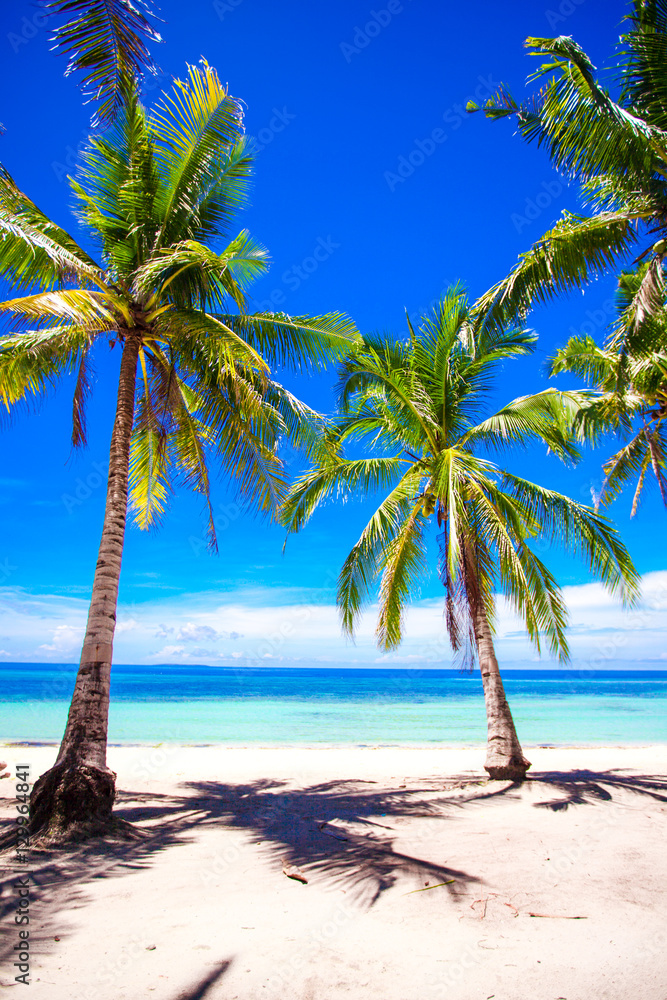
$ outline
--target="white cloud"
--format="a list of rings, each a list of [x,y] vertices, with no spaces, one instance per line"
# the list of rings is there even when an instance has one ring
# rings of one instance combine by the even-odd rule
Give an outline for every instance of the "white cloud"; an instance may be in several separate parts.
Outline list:
[[[119,607],[119,623],[114,644],[114,658],[117,663],[167,662],[254,665],[282,662],[304,665],[322,663],[361,665],[450,666],[452,657],[444,627],[441,598],[422,601],[407,610],[405,640],[399,649],[383,657],[375,645],[376,607],[363,613],[354,645],[341,636],[338,612],[332,605],[308,604],[304,592],[263,590],[222,596],[215,592],[166,597]],[[667,570],[645,575],[642,605],[629,612],[599,584],[563,588],[570,611],[569,638],[574,666],[589,664],[594,667],[664,665],[667,625]],[[77,660],[88,608],[87,601],[77,597],[29,594],[19,589],[0,589],[0,641],[4,657],[15,661]],[[535,653],[520,622],[501,599],[498,604],[496,646],[501,665],[534,667]],[[541,662],[544,667],[554,666],[546,655]]]
[[[138,627],[138,624],[135,619],[131,618],[118,621],[116,625],[116,629],[115,631],[116,635],[132,631]]]
[[[47,653],[57,653],[70,654],[76,651],[82,642],[84,634],[84,630],[82,626],[60,625],[53,631],[52,642],[49,644],[43,644],[37,647]]]
[[[159,658],[164,657],[168,658],[176,656],[181,657],[185,652],[184,647],[175,645],[165,645],[162,649],[152,654],[152,658]]]
[[[188,622],[181,627],[176,635],[177,641],[190,641],[197,642],[205,640],[214,640],[220,637],[219,633],[209,625],[197,625],[192,622]]]

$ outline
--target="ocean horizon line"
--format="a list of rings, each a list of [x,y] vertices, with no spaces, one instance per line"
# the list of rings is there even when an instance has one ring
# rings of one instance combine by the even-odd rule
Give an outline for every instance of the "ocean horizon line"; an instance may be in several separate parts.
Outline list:
[[[444,667],[426,664],[352,664],[338,663],[329,665],[296,663],[263,665],[255,664],[159,663],[139,663],[129,662],[112,663],[112,669],[125,667],[153,669],[196,669],[259,672],[288,670],[337,671],[345,670],[356,671],[433,671],[464,677],[479,675],[478,666],[471,670],[454,667]],[[550,673],[556,676],[573,675],[598,675],[623,673],[640,674],[667,674],[667,666],[650,666],[654,661],[649,660],[636,667],[622,665],[599,668],[587,666],[565,666],[501,667],[501,674],[543,674]],[[8,661],[0,661],[0,672],[5,668],[32,667],[54,669],[64,668],[78,669],[78,661]]]

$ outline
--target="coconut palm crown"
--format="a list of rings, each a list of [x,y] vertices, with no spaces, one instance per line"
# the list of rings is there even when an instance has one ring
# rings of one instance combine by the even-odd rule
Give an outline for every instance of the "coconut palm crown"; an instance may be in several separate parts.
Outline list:
[[[454,288],[404,341],[379,338],[367,341],[344,360],[339,388],[341,414],[330,434],[328,455],[296,482],[283,511],[283,522],[292,530],[300,530],[322,499],[356,492],[388,491],[345,561],[340,574],[337,598],[345,633],[353,634],[359,615],[379,578],[378,643],[385,651],[396,647],[402,640],[405,608],[428,567],[428,528],[437,525],[440,556],[438,570],[445,589],[445,621],[452,647],[469,664],[478,660],[484,685],[488,724],[487,770],[492,777],[522,778],[530,765],[522,753],[501,680],[492,640],[498,591],[522,620],[539,651],[544,640],[551,653],[567,659],[566,610],[556,579],[536,553],[536,542],[559,543],[582,555],[589,569],[613,591],[632,601],[637,592],[637,577],[627,552],[610,522],[592,509],[502,469],[488,455],[540,439],[565,460],[577,456],[565,430],[582,397],[552,390],[514,400],[491,415],[485,415],[492,383],[504,362],[532,351],[535,336],[520,329],[506,331],[474,327],[464,293]],[[347,440],[371,442],[372,457],[346,459],[341,448]]]
[[[521,137],[546,149],[553,166],[567,178],[580,184],[584,202],[590,206],[590,214],[563,212],[562,218],[523,255],[512,271],[479,301],[478,310],[490,322],[507,323],[525,315],[533,304],[547,301],[562,292],[582,286],[617,265],[631,253],[649,265],[630,305],[633,320],[640,322],[647,313],[660,308],[664,297],[664,262],[667,251],[667,91],[665,65],[667,57],[667,0],[634,0],[627,21],[629,30],[621,37],[612,78],[620,86],[617,100],[597,79],[592,61],[571,37],[529,38],[524,42],[532,55],[545,60],[531,78],[543,84],[526,102],[518,103],[504,86],[482,108],[488,118],[514,117]],[[467,109],[472,112],[481,110],[472,102]]]
[[[99,262],[33,204],[3,170],[0,180],[0,275],[26,294],[0,304],[0,311],[11,317],[11,332],[0,339],[0,400],[7,410],[36,401],[66,376],[74,376],[72,445],[81,447],[86,441],[85,407],[93,386],[93,362],[105,340],[121,352],[117,407],[111,443],[108,490],[104,526],[80,668],[66,732],[56,767],[40,779],[32,794],[32,827],[58,837],[71,827],[103,828],[108,822],[114,793],[113,775],[105,765],[109,677],[128,494],[139,526],[145,529],[158,522],[176,485],[193,487],[207,505],[209,540],[215,548],[215,528],[210,505],[210,461],[221,463],[251,507],[271,515],[286,495],[287,486],[275,446],[283,435],[310,449],[319,441],[317,416],[270,378],[270,366],[286,363],[305,371],[347,350],[356,333],[351,321],[339,313],[314,318],[251,312],[245,295],[251,283],[268,269],[268,253],[243,230],[231,239],[226,235],[235,212],[245,204],[252,165],[252,148],[244,135],[242,106],[221,83],[212,66],[195,67],[148,113],[131,92],[109,131],[90,140],[79,177],[72,182],[79,220],[87,229],[99,254]]]

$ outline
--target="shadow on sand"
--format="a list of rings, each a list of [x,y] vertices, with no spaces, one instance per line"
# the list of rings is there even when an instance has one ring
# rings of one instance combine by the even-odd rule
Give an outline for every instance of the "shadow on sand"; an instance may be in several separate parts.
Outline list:
[[[369,781],[334,780],[296,790],[280,780],[258,780],[245,785],[208,781],[182,783],[183,795],[119,792],[115,815],[133,824],[143,835],[132,841],[93,840],[69,849],[33,853],[30,866],[43,930],[30,941],[44,955],[53,950],[54,936],[63,934],[57,914],[88,904],[87,884],[101,878],[122,877],[150,866],[159,853],[192,840],[201,828],[239,830],[258,843],[276,864],[295,864],[309,877],[316,873],[330,884],[344,880],[346,890],[360,906],[371,907],[380,895],[408,873],[436,883],[455,881],[446,886],[454,907],[462,884],[484,882],[477,873],[458,870],[419,856],[419,844],[445,843],[441,837],[434,837],[433,822],[445,835],[448,821],[473,804],[491,809],[494,803],[519,794],[519,783],[488,781],[466,777],[414,779],[400,788],[386,788]],[[639,775],[621,770],[580,771],[532,773],[529,784],[532,797],[544,790],[545,799],[533,803],[535,807],[556,810],[585,806],[605,807],[620,790],[667,803],[667,779],[663,776]],[[17,901],[14,885],[16,875],[11,853],[3,854],[0,887],[0,919],[5,927],[12,923]],[[199,1000],[230,965],[225,961],[188,993],[188,1000]],[[15,936],[10,934],[0,947],[0,959],[12,954]],[[406,833],[411,848],[399,848]]]
[[[574,805],[599,804],[612,801],[614,790],[624,790],[644,795],[661,802],[667,802],[667,778],[663,776],[638,775],[623,769],[615,769],[602,772],[596,772],[588,770],[575,770],[563,772],[552,771],[538,772],[530,776],[531,780],[558,792],[556,797],[534,804],[539,808],[546,808],[556,811],[565,810]]]
[[[195,985],[191,989],[187,989],[186,992],[179,991],[178,1000],[204,1000],[210,990],[224,975],[228,970],[232,964],[231,960],[224,960],[214,970],[203,978]]]

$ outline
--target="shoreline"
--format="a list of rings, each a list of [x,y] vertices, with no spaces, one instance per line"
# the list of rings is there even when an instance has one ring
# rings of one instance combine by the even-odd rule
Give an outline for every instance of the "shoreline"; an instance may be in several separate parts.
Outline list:
[[[386,783],[401,775],[418,779],[434,775],[463,777],[467,780],[489,781],[484,768],[486,745],[466,746],[445,745],[421,746],[397,745],[273,746],[214,744],[161,743],[108,745],[107,764],[117,775],[118,792],[156,792],[167,786],[173,790],[202,781],[217,782],[223,780],[231,786],[268,781],[313,788],[323,781],[371,780],[375,783]],[[632,772],[646,775],[667,774],[667,743],[646,745],[568,746],[524,746],[532,765],[527,777],[529,782],[536,777],[558,772],[565,777],[583,772],[605,774]],[[17,765],[29,765],[31,783],[54,763],[59,744],[23,743],[0,743],[0,757],[12,772]],[[0,798],[10,793],[13,781],[0,782]]]
[[[164,739],[159,741],[109,741],[107,749],[140,749],[166,746],[193,749],[246,750],[294,750],[405,750],[418,751],[475,750],[484,749],[487,745],[485,740],[458,742],[433,741],[429,743],[421,742],[364,743],[358,742],[283,742],[185,741]],[[617,742],[535,743],[522,742],[523,750],[594,750],[667,748],[667,737],[664,741],[634,742]],[[61,740],[31,739],[23,740],[0,738],[0,748],[58,748]]]

